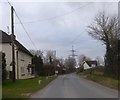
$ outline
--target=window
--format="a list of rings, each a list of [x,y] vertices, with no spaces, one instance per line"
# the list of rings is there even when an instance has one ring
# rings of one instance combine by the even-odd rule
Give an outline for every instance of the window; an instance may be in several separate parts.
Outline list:
[[[95,67],[95,64],[92,64],[91,67]]]
[[[24,58],[24,53],[20,53],[20,57],[19,55],[21,61],[22,61],[26,60]]]
[[[21,73],[25,73],[25,68],[23,67],[21,67]]]

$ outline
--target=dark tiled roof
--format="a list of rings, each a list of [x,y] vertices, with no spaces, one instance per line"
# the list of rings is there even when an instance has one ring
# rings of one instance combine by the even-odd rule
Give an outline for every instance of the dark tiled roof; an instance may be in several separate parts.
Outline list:
[[[86,63],[90,66],[93,64],[97,65],[97,61],[86,61]]]
[[[0,43],[11,43],[11,36],[4,32],[5,31],[0,30],[0,36],[2,36],[2,41],[0,41]],[[16,46],[17,44],[18,50],[19,50],[28,54],[31,56],[33,55],[20,43],[16,40],[15,41]]]
[[[1,29],[0,31],[0,36],[2,36],[2,41],[0,41],[0,43],[11,43],[11,39],[10,35],[9,35],[3,31]]]

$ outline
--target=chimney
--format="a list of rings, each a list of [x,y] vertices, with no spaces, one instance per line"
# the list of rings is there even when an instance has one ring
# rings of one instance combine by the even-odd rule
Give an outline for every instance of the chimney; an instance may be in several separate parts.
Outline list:
[[[16,40],[16,36],[14,34],[14,40]],[[13,33],[12,35],[11,33],[10,37],[12,38]]]

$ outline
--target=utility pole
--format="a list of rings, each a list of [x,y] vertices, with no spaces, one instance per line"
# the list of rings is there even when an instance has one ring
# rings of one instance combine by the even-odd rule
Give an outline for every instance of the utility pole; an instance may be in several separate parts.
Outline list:
[[[11,31],[12,35],[11,33],[12,46],[12,80],[14,83],[16,79],[15,68],[15,54],[14,47],[15,41],[14,28],[14,9],[12,5],[11,8]]]

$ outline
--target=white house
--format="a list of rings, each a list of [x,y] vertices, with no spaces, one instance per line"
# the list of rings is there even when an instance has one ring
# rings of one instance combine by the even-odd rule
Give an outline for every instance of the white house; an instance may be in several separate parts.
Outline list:
[[[16,79],[26,79],[34,77],[34,65],[30,64],[32,63],[32,54],[20,43],[16,40],[15,41],[15,66],[16,72],[15,70],[16,74]],[[2,47],[2,52],[4,52],[6,56],[5,55],[6,59],[6,69],[8,73],[8,74],[7,78],[10,79],[12,74],[12,68],[11,64],[12,60],[12,50],[11,39],[11,35],[9,35],[1,30],[0,31],[0,36],[2,36],[2,41],[0,41],[0,47]]]
[[[84,69],[85,70],[96,67],[97,65],[97,61],[84,61],[82,65]]]

